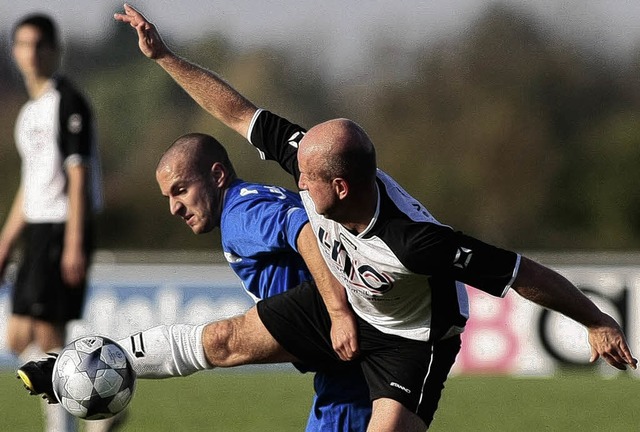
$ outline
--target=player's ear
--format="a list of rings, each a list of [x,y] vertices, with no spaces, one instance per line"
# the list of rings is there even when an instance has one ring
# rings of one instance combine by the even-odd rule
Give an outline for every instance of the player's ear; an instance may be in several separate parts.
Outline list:
[[[332,184],[334,191],[334,192],[339,199],[345,199],[348,194],[349,190],[349,186],[346,180],[342,178],[336,178],[332,180]]]
[[[221,186],[226,182],[227,178],[227,171],[225,166],[220,162],[215,162],[211,168],[211,175],[213,180],[216,185]]]

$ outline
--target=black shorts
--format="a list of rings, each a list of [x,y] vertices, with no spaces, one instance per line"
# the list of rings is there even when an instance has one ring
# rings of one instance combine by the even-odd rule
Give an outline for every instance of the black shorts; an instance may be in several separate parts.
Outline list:
[[[24,253],[19,268],[13,292],[12,309],[13,314],[27,316],[57,324],[63,324],[71,320],[80,318],[82,314],[86,290],[86,282],[80,286],[69,287],[62,281],[61,270],[61,261],[64,238],[65,224],[37,223],[39,224],[27,224],[23,233],[24,243]],[[85,243],[84,248],[88,261],[92,251],[91,228],[87,227],[85,234]]]
[[[312,283],[305,283],[298,287],[259,302],[256,307],[260,318],[267,329],[284,348],[311,369],[333,372],[341,372],[359,362],[369,387],[371,399],[388,398],[395,400],[422,418],[427,425],[431,423],[446,380],[461,346],[460,336],[456,336],[433,343],[413,340],[381,332],[357,316],[361,356],[356,361],[342,362],[333,349],[330,338],[330,318],[320,294]]]

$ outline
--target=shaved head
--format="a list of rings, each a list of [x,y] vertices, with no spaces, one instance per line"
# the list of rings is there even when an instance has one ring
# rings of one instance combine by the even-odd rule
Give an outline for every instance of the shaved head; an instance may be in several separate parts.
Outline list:
[[[198,133],[190,133],[177,138],[161,157],[156,168],[156,172],[169,168],[173,169],[174,166],[179,166],[189,172],[198,177],[207,175],[210,171],[213,164],[217,162],[222,163],[230,174],[235,178],[235,171],[226,151],[226,149],[214,138],[209,135]]]
[[[299,143],[297,156],[299,172],[298,186],[304,191],[308,192],[318,214],[342,224],[349,229],[360,230],[368,225],[377,205],[377,194],[376,177],[377,171],[375,149],[370,139],[362,128],[352,120],[339,118],[316,125],[307,132]]]
[[[314,155],[314,159],[319,165],[319,174],[327,180],[338,178],[343,178],[353,185],[370,184],[374,181],[376,173],[376,160],[375,149],[370,139],[364,130],[352,120],[341,118],[332,120],[316,125],[307,132],[301,143],[301,151]]]

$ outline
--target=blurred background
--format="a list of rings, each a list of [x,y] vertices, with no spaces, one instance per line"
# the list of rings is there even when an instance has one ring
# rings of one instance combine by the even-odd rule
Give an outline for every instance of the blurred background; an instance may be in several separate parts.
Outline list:
[[[640,248],[640,169],[640,80],[640,3],[628,1],[460,1],[344,2],[225,0],[210,2],[142,0],[134,3],[157,25],[175,52],[219,72],[252,101],[308,127],[332,117],[347,116],[362,124],[377,145],[380,166],[394,176],[442,222],[499,245],[520,250],[627,250]],[[60,24],[65,50],[63,70],[86,91],[96,111],[104,167],[106,208],[100,219],[99,244],[101,249],[216,249],[219,242],[210,236],[195,237],[171,217],[154,181],[154,168],[160,154],[177,136],[194,130],[213,134],[228,146],[239,174],[245,178],[296,187],[273,163],[263,163],[243,138],[227,130],[194,104],[159,67],[139,53],[133,29],[112,19],[113,12],[123,10],[120,2],[24,1],[0,4],[0,183],[0,222],[5,219],[18,183],[18,160],[12,136],[15,116],[27,96],[8,53],[11,25],[27,12],[48,11]]]
[[[622,324],[636,355],[640,350],[640,108],[640,2],[624,0],[462,0],[398,1],[232,0],[200,1],[139,0],[133,3],[155,23],[174,52],[218,72],[252,101],[307,127],[330,118],[349,117],[363,125],[377,146],[379,163],[442,222],[503,247],[524,251],[567,276]],[[159,155],[176,137],[193,130],[215,135],[227,146],[241,178],[296,188],[275,164],[262,162],[246,140],[226,129],[192,102],[162,70],[139,52],[134,29],[113,20],[113,13],[123,11],[121,2],[56,0],[12,2],[0,0],[0,225],[6,218],[19,180],[19,161],[13,138],[14,119],[27,96],[8,51],[12,24],[28,12],[45,11],[59,22],[65,51],[63,69],[88,95],[96,112],[103,164],[106,206],[99,220],[98,247],[84,319],[71,325],[72,337],[94,332],[117,337],[163,322],[200,322],[240,312],[252,304],[219,255],[219,234],[196,236],[170,215],[153,175]],[[512,293],[500,301],[470,289],[472,315],[453,375],[480,374],[476,391],[469,391],[469,377],[454,377],[449,385],[452,403],[445,403],[436,430],[541,430],[636,430],[639,419],[631,398],[618,396],[637,391],[637,385],[623,380],[593,380],[594,373],[610,378],[615,373],[603,364],[590,365],[584,329],[558,315],[532,305]],[[551,380],[565,387],[551,387],[547,381],[534,393],[524,390],[524,376],[557,376],[564,371],[588,371],[584,381]],[[17,365],[6,349],[4,337],[9,304],[8,289],[0,289],[0,368]],[[141,419],[154,419],[159,405],[172,408],[179,396],[163,404],[154,399],[162,390],[136,400]],[[22,406],[10,412],[36,408],[6,371],[0,378],[12,379],[7,399]],[[299,413],[291,430],[300,430],[311,388],[305,380]],[[496,391],[488,394],[489,374],[519,376],[519,380],[495,382]],[[232,430],[242,430],[235,411],[240,402],[231,405]],[[194,381],[188,381],[184,401],[192,401]],[[496,427],[495,419],[520,421]],[[29,424],[4,430],[37,430]],[[474,406],[479,415],[458,415]],[[545,400],[552,406],[531,410]],[[167,426],[169,431],[184,426],[180,422]],[[475,395],[489,395],[483,405]],[[489,411],[502,406],[508,413]],[[576,403],[576,393],[586,398]]]

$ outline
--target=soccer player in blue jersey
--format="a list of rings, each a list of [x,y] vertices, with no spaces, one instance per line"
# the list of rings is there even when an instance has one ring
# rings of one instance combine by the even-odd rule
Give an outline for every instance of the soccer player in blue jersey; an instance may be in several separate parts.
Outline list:
[[[207,233],[219,225],[224,256],[235,273],[239,276],[245,289],[256,301],[278,294],[313,279],[304,261],[304,243],[314,241],[305,211],[298,194],[280,187],[248,182],[238,178],[225,149],[219,142],[209,135],[193,133],[178,138],[161,158],[156,173],[156,178],[163,195],[168,198],[171,213],[183,219],[195,234]],[[316,373],[314,379],[315,395],[306,431],[365,431],[372,411],[368,388],[359,367],[352,367],[343,374]],[[304,371],[304,366],[296,365]]]

